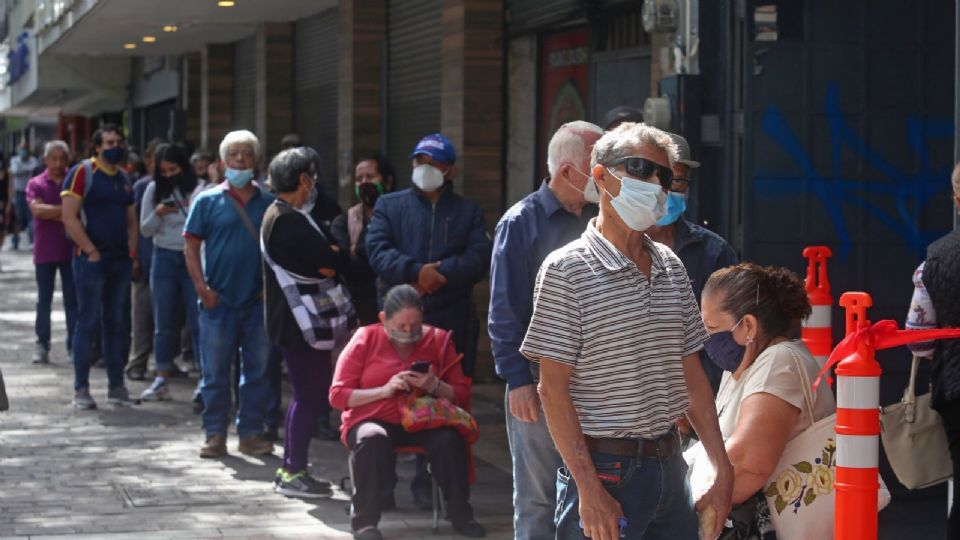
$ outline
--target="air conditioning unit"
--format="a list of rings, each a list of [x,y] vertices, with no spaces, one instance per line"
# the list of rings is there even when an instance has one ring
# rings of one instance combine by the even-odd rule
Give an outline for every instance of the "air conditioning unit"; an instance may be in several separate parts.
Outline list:
[[[642,11],[642,20],[644,29],[649,33],[659,32],[668,33],[676,31],[678,22],[678,8],[676,0],[644,0]]]

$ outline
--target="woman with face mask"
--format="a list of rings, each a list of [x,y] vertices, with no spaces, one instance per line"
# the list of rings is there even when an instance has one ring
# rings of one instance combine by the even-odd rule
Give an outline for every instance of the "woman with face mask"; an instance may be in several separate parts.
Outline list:
[[[381,154],[374,154],[358,161],[355,170],[355,194],[359,202],[334,219],[330,228],[340,246],[349,247],[349,264],[344,273],[360,324],[365,325],[377,322],[378,313],[376,279],[376,273],[370,265],[366,249],[366,233],[373,214],[373,209],[380,196],[393,190],[395,174],[391,163]]]
[[[329,482],[314,479],[309,473],[307,463],[310,442],[318,421],[329,416],[330,406],[327,396],[332,372],[333,349],[343,345],[355,320],[350,316],[349,297],[340,302],[322,291],[342,292],[338,279],[346,263],[342,251],[329,234],[306,210],[314,190],[319,158],[314,150],[303,146],[283,151],[271,161],[269,171],[272,186],[277,193],[277,199],[266,211],[261,229],[262,247],[265,263],[265,326],[271,343],[280,348],[294,395],[287,409],[283,463],[276,473],[274,488],[276,492],[290,497],[311,498],[329,497],[332,493]],[[302,323],[305,304],[293,304],[288,295],[292,287],[295,296],[309,295],[319,321],[310,318],[309,342]]]
[[[710,357],[724,372],[716,401],[720,426],[727,452],[734,467],[733,511],[730,516],[734,521],[736,531],[728,538],[775,538],[769,519],[769,509],[762,491],[767,486],[787,443],[815,422],[834,413],[837,406],[828,385],[822,385],[813,393],[812,418],[804,401],[804,380],[814,381],[820,368],[803,342],[792,338],[798,333],[801,319],[810,315],[811,309],[803,283],[797,275],[785,268],[744,263],[715,271],[704,286],[701,315],[711,338],[704,345]]]
[[[184,239],[182,234],[191,199],[198,182],[185,152],[177,145],[163,144],[157,148],[154,158],[153,180],[145,188],[141,208],[141,235],[153,239],[154,249],[149,273],[154,325],[154,353],[156,365],[156,377],[152,385],[140,395],[143,401],[159,401],[172,399],[166,382],[174,368],[173,359],[178,353],[175,349],[176,337],[180,330],[178,323],[178,308],[182,298],[194,351],[199,351],[198,341],[199,335],[196,291],[187,271],[184,254]]]
[[[399,401],[415,388],[464,407],[469,397],[469,382],[463,375],[449,332],[423,324],[423,312],[419,293],[411,285],[399,285],[389,290],[384,301],[384,311],[379,314],[380,323],[360,328],[344,349],[339,359],[330,392],[331,405],[342,410],[342,441],[351,450],[354,487],[351,523],[355,538],[361,540],[380,540],[382,536],[377,527],[380,518],[383,488],[392,485],[395,446],[420,446],[426,449],[429,461],[448,503],[448,515],[457,533],[470,537],[483,537],[486,530],[473,519],[473,510],[469,503],[467,444],[456,430],[446,427],[406,433],[402,428]]]

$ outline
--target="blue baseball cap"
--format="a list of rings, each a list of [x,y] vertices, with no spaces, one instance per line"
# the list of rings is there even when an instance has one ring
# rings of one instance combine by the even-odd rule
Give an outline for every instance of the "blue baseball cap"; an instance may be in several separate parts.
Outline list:
[[[448,163],[456,163],[456,152],[454,146],[451,141],[440,133],[435,133],[424,137],[418,143],[413,152],[409,155],[409,159],[413,159],[417,154],[425,154],[430,156],[435,162]]]

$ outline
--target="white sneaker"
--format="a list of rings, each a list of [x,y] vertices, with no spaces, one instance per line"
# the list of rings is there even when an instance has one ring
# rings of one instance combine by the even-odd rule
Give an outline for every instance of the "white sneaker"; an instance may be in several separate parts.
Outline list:
[[[142,392],[141,396],[141,400],[146,401],[167,401],[172,399],[169,389],[165,381],[156,379],[151,386]]]

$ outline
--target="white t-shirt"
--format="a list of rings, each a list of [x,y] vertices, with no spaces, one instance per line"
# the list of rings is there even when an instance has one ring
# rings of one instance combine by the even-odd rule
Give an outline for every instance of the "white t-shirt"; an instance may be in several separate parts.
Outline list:
[[[808,384],[815,382],[819,369],[818,364],[803,343],[798,340],[778,343],[767,348],[741,376],[739,380],[734,379],[731,372],[724,372],[716,400],[720,429],[725,441],[735,432],[741,403],[751,395],[762,392],[776,396],[799,409],[801,413],[790,435],[791,440],[811,425],[808,407],[804,402],[803,384],[797,367],[804,366]],[[828,384],[822,382],[815,393],[811,392],[814,423],[836,412],[836,403]]]

